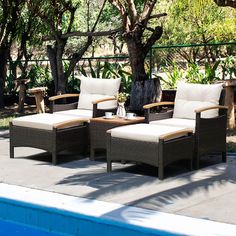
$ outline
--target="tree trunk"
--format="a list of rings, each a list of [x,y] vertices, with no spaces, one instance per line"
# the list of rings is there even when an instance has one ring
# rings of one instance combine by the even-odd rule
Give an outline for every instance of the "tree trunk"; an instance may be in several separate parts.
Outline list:
[[[64,49],[66,42],[67,41],[63,40],[62,41],[58,43],[57,41],[53,47],[50,45],[47,46],[47,53],[49,58],[52,74],[54,82],[55,89],[54,90],[55,94],[62,94],[66,92],[66,86],[68,77],[67,79],[64,72],[63,60],[62,62]]]
[[[57,71],[56,54],[56,50],[50,45],[48,45],[47,48],[47,52],[51,68],[51,71],[54,83],[54,93],[57,94],[58,88],[58,78]]]
[[[143,113],[143,105],[151,103],[160,101],[161,95],[161,91],[160,80],[158,78],[154,79],[141,81],[134,81],[132,82],[132,86],[130,98],[130,107],[129,109],[136,113],[141,114]]]
[[[138,43],[135,42],[137,41],[133,38],[126,38],[125,40],[127,44],[129,54],[129,58],[131,66],[132,74],[132,80],[135,81],[140,81],[147,80],[148,78],[148,76],[145,70],[145,66],[144,68],[145,63],[146,53],[143,48],[142,44]]]
[[[5,82],[7,70],[7,65],[8,51],[8,47],[4,45],[3,44],[0,48],[0,108],[4,108],[4,96],[3,98],[4,92]]]
[[[132,80],[133,80],[131,89],[130,102],[130,110],[142,115],[143,109],[143,105],[150,103],[155,102],[160,100],[161,91],[160,80],[158,79],[153,79],[149,80],[149,77],[145,70],[145,59],[147,53],[140,42],[134,38],[126,38],[126,43],[127,43],[130,61],[132,73]]]

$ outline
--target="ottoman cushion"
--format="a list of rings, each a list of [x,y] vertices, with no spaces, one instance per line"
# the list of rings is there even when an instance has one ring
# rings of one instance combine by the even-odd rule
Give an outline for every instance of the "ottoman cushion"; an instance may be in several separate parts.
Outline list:
[[[158,143],[159,141],[159,137],[162,135],[186,129],[176,126],[159,125],[143,124],[135,124],[133,125],[129,125],[115,128],[111,129],[111,135],[112,137],[126,139],[139,141],[150,142],[154,142]]]
[[[13,122],[13,125],[26,127],[38,129],[49,130],[53,130],[54,125],[64,122],[78,120],[79,117],[75,117],[66,115],[52,114],[48,113],[44,113],[42,114],[38,114],[21,117],[13,119],[12,124]]]

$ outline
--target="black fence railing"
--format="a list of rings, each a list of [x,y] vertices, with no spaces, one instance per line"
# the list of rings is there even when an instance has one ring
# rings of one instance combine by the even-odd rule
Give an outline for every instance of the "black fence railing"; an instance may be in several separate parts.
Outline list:
[[[146,68],[151,78],[159,76],[162,82],[163,88],[175,88],[178,81],[182,79],[195,83],[210,83],[216,79],[231,79],[236,78],[236,42],[229,42],[227,43],[189,44],[185,45],[153,46],[146,60]],[[80,60],[69,79],[68,84],[68,90],[73,92],[75,91],[79,91],[79,80],[77,79],[79,75],[106,78],[121,77],[125,92],[130,92],[130,89],[132,78],[128,55],[114,55],[116,56],[96,57],[85,57]],[[49,60],[35,59],[28,61],[27,76],[29,79],[28,88],[41,86],[45,86],[51,89],[53,83]],[[8,71],[5,89],[7,94],[16,93],[14,78],[21,76],[21,68],[26,61],[22,61],[15,63],[9,62]],[[68,59],[64,59],[63,61],[65,68],[68,66]]]

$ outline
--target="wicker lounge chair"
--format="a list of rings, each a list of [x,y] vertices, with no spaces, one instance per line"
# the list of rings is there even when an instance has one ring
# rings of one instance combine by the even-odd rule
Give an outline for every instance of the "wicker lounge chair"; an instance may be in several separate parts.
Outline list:
[[[55,96],[49,99],[52,104],[51,109],[53,113],[38,114],[16,118],[10,123],[10,158],[14,158],[14,147],[32,147],[42,149],[52,153],[52,161],[54,165],[57,164],[57,156],[60,151],[75,148],[81,152],[87,151],[89,138],[88,137],[88,122],[90,118],[98,116],[109,110],[113,110],[116,108],[117,104],[116,100],[114,96],[118,93],[120,85],[120,79],[111,80],[103,79],[83,78],[81,80],[80,95],[76,94],[67,94]],[[78,103],[64,104],[57,104],[56,101],[67,98],[70,97],[79,97]]]
[[[163,179],[164,175],[164,166],[181,159],[186,159],[190,160],[190,165],[194,159],[195,168],[199,168],[199,158],[202,154],[214,151],[222,152],[222,158],[225,162],[226,154],[226,133],[227,107],[219,106],[220,95],[222,95],[222,84],[213,85],[179,84],[176,96],[174,109],[165,113],[152,113],[151,109],[158,106],[174,105],[172,102],[150,104],[144,106],[146,113],[146,121],[150,124],[139,124],[115,128],[108,131],[107,138],[107,169],[109,173],[112,169],[112,162],[120,160],[140,162],[152,165],[158,167],[158,175],[159,179]]]
[[[224,104],[225,91],[222,86],[222,84],[206,85],[181,83],[178,85],[175,102],[163,102],[144,105],[146,122],[153,125],[159,125],[178,126],[182,128],[191,128],[194,132],[194,166],[197,170],[199,167],[199,161],[201,156],[213,152],[220,152],[222,155],[222,161],[226,162],[226,139],[227,117],[227,108]],[[174,106],[174,109],[161,113],[161,107]],[[158,107],[160,112],[152,112],[152,109]]]

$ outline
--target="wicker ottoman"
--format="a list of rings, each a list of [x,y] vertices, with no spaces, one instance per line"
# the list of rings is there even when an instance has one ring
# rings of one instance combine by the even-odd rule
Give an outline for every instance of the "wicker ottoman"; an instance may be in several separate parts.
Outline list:
[[[67,150],[74,148],[80,152],[84,152],[87,151],[88,145],[88,119],[83,118],[79,118],[56,114],[50,114],[46,113],[40,114],[27,116],[14,119],[10,125],[10,158],[14,158],[14,147],[30,147],[42,149],[52,153],[52,162],[55,166],[57,163],[57,156],[60,151]]]
[[[124,127],[120,127],[112,129],[107,132],[107,171],[112,172],[112,161],[128,161],[145,163],[153,166],[158,167],[158,175],[159,179],[164,179],[164,167],[173,162],[184,159],[190,160],[190,169],[192,169],[193,153],[193,134],[191,129],[182,129],[178,127],[159,126],[147,124],[137,124]]]

